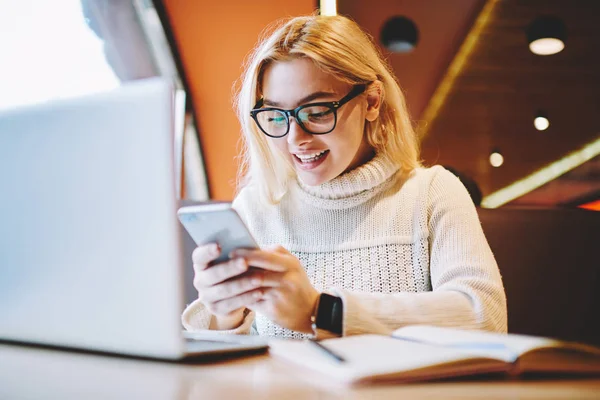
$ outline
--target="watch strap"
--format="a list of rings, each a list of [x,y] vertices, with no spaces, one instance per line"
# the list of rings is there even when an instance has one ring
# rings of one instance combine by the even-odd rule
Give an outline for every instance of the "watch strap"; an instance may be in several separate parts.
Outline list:
[[[321,336],[318,331],[323,330],[331,333],[335,335],[341,336],[343,332],[343,303],[342,298],[325,293],[321,293],[319,297],[311,318],[312,327],[313,333],[315,337]]]

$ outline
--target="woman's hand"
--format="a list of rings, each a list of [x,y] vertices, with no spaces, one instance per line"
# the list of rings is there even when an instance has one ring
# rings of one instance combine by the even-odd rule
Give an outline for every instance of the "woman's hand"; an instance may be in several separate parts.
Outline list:
[[[209,329],[224,330],[237,328],[243,322],[244,316],[245,304],[253,303],[262,297],[262,289],[258,288],[265,283],[261,281],[253,283],[251,274],[248,273],[248,265],[243,258],[234,259],[214,265],[208,266],[211,262],[218,258],[221,252],[217,244],[207,244],[196,248],[192,255],[195,276],[193,282],[198,294],[198,298],[213,316]]]
[[[247,308],[260,312],[272,321],[281,326],[296,331],[308,333],[312,332],[310,318],[320,293],[311,284],[299,260],[293,255],[281,246],[257,250],[238,249],[232,252],[232,257],[237,259],[241,258],[245,260],[245,265],[251,265],[257,268],[251,268],[250,276],[259,287],[260,299],[253,298],[251,302],[245,303]],[[248,277],[241,277],[235,280],[243,281]],[[252,290],[253,297],[257,290]]]

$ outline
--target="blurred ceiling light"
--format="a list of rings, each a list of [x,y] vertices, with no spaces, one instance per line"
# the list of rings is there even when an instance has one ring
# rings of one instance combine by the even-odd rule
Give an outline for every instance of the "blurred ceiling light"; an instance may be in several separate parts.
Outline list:
[[[482,33],[487,27],[491,17],[494,14],[495,6],[503,0],[487,0],[484,6],[466,37],[445,73],[440,84],[437,87],[420,118],[422,122],[417,125],[418,133],[422,141],[428,135],[430,127],[434,125],[431,123],[438,115],[439,111],[445,103],[449,93],[453,89],[455,80],[469,60],[478,41],[482,40]]]
[[[549,182],[569,171],[590,160],[600,154],[600,138],[579,149],[531,174],[485,197],[482,201],[481,206],[485,208],[497,208]]]
[[[403,16],[395,16],[386,21],[382,29],[380,39],[383,45],[392,52],[399,53],[404,53],[411,52],[415,47],[418,41],[419,35],[418,30],[413,21]]]
[[[540,55],[550,55],[558,53],[564,49],[566,36],[566,29],[563,23],[559,18],[550,16],[542,16],[544,17],[539,17],[532,22],[527,29],[527,35],[530,50],[535,54]]]
[[[333,16],[337,15],[337,1],[335,0],[320,0],[319,5],[320,11],[320,15],[329,16]]]
[[[535,128],[539,131],[543,131],[547,129],[549,127],[550,123],[545,113],[544,113],[540,111],[536,115],[536,116],[534,120],[534,124]]]
[[[502,155],[499,151],[500,150],[493,150],[491,154],[490,155],[489,160],[490,164],[494,167],[499,167],[503,164],[504,160],[503,156]]]

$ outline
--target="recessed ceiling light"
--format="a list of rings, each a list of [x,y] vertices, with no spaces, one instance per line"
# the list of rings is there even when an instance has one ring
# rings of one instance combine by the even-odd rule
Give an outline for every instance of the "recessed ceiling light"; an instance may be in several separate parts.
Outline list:
[[[540,55],[551,55],[561,52],[565,47],[566,29],[562,21],[558,18],[550,16],[544,16],[536,19],[531,23],[527,29],[527,36],[530,50],[535,54]]]
[[[390,51],[398,53],[406,53],[412,51],[418,42],[419,36],[418,30],[414,22],[409,18],[402,16],[395,16],[386,21],[382,29],[380,38],[383,45]]]
[[[538,112],[534,120],[534,124],[535,128],[539,131],[543,131],[547,129],[549,127],[550,123],[546,115],[542,112]]]
[[[533,41],[529,45],[530,50],[535,54],[540,55],[552,55],[560,52],[565,48],[564,42],[558,39],[552,38],[542,38]]]
[[[504,162],[504,158],[501,153],[497,150],[494,150],[490,155],[489,160],[490,164],[494,167],[500,167]]]

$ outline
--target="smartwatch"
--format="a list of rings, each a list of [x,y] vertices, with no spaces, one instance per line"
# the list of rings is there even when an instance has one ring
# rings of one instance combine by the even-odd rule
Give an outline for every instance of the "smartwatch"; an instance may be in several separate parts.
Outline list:
[[[343,300],[339,297],[330,295],[326,293],[321,293],[319,297],[311,318],[313,334],[316,338],[318,335],[318,330],[323,330],[336,335],[341,336],[343,331]]]

